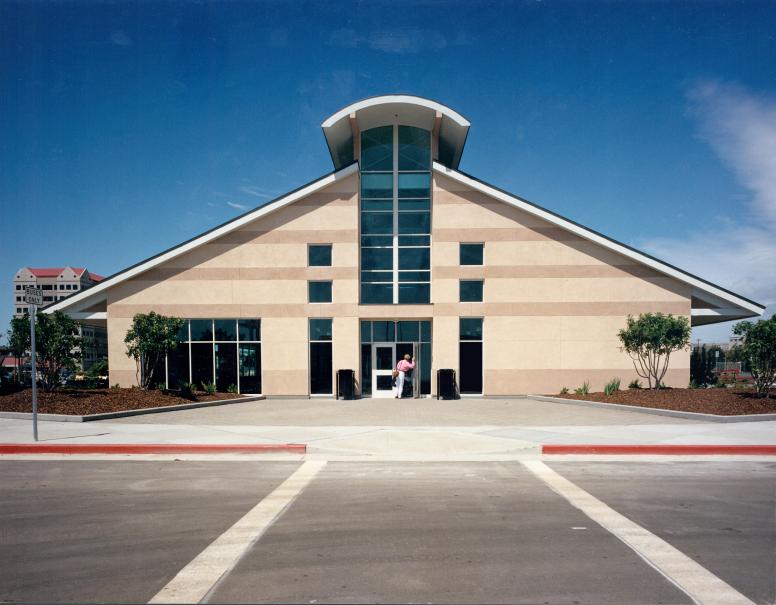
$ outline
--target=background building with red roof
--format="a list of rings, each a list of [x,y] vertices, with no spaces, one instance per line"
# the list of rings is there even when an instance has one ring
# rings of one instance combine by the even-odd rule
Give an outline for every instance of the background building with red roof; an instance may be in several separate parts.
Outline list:
[[[22,267],[15,274],[13,284],[14,317],[21,317],[28,312],[28,306],[24,301],[25,288],[32,286],[43,289],[43,303],[39,308],[44,308],[52,304],[102,281],[104,277],[98,274],[89,272],[86,268],[66,266],[41,268],[31,267]],[[88,369],[94,362],[107,358],[107,333],[105,327],[88,323],[80,322],[82,335],[87,339],[88,345],[84,347],[82,361],[84,370]]]

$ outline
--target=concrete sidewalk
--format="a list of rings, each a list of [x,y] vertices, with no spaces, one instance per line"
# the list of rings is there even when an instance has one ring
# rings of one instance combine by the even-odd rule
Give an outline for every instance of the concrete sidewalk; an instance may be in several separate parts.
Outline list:
[[[434,400],[365,400],[353,402],[321,402],[317,400],[257,402],[82,424],[43,422],[39,424],[40,438],[43,443],[202,444],[298,443],[307,445],[307,455],[324,457],[441,460],[501,459],[539,455],[542,444],[675,444],[776,445],[776,422],[758,422],[727,424],[695,422],[632,412],[601,410],[557,403],[538,402],[528,399],[510,400],[465,400],[454,402],[438,402]],[[0,443],[32,443],[31,421],[3,419],[0,423]],[[405,424],[409,419],[422,420],[420,424]],[[393,419],[393,423],[373,422]]]

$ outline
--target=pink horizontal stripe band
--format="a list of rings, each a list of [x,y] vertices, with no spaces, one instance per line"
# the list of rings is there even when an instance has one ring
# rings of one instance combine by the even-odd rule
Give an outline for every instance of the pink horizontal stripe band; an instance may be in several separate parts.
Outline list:
[[[306,444],[55,444],[36,443],[32,444],[0,444],[0,454],[130,454],[196,454],[219,453],[266,453],[277,452],[305,454],[306,450]]]

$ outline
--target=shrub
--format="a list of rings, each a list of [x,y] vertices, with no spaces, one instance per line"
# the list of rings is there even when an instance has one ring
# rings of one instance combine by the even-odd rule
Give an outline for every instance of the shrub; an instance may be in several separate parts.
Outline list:
[[[104,376],[108,376],[109,371],[108,360],[103,359],[93,363],[85,373],[86,376],[90,378],[98,378]]]
[[[119,383],[116,383],[109,388],[116,390],[120,389],[120,387]]]
[[[628,388],[631,389],[639,389],[643,388],[641,383],[638,379],[634,379],[629,383]]]
[[[238,393],[238,390],[237,385],[233,384],[230,384],[227,389],[227,392],[230,393]]]
[[[203,382],[202,385],[202,390],[208,395],[214,395],[217,391],[217,389],[215,383],[211,382]]]
[[[83,341],[76,321],[59,310],[51,314],[39,312],[35,318],[36,334],[36,363],[41,385],[45,391],[51,391],[61,384],[63,374],[76,372],[80,358]],[[8,337],[14,356],[18,356],[23,348],[29,348],[30,319],[27,314],[22,317],[13,319]]]
[[[619,378],[615,377],[609,382],[605,385],[604,390],[604,394],[608,396],[620,390],[620,386],[621,382]]]
[[[166,355],[178,346],[178,335],[185,322],[181,318],[163,316],[153,312],[146,314],[136,314],[133,318],[133,323],[124,340],[127,348],[126,353],[128,357],[132,357],[136,361],[138,384],[146,390],[153,382],[155,370]]]
[[[691,329],[688,317],[659,313],[643,313],[637,319],[628,315],[626,327],[617,333],[622,345],[621,349],[628,353],[632,360],[637,374],[648,381],[649,389],[659,389],[662,385],[662,380],[667,371],[671,354],[675,351],[689,348]]]
[[[743,336],[743,341],[741,345],[741,352],[746,361],[753,378],[755,389],[760,397],[768,397],[769,390],[776,380],[776,315],[766,320],[760,320],[755,323],[745,321],[737,323],[733,329],[734,334]]]
[[[561,395],[565,395],[569,393],[569,388],[564,386],[561,390],[560,393]]]
[[[166,390],[166,386],[165,382],[159,382],[154,386],[155,390],[162,391]]]
[[[196,400],[196,394],[195,396],[196,386],[194,383],[188,382],[182,382],[180,385],[180,393],[182,397],[193,400]]]
[[[578,395],[588,395],[589,393],[589,381],[585,381],[582,386],[575,389],[575,394]]]

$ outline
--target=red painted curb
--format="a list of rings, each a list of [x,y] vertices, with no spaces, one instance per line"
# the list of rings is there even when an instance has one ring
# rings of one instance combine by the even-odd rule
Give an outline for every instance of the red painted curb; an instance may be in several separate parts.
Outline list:
[[[776,445],[708,445],[704,444],[682,445],[626,445],[554,444],[542,445],[542,454],[615,454],[638,455],[776,455]]]
[[[32,444],[0,444],[0,455],[7,454],[213,454],[236,453],[287,453],[306,454],[306,444],[56,444],[34,443]]]

